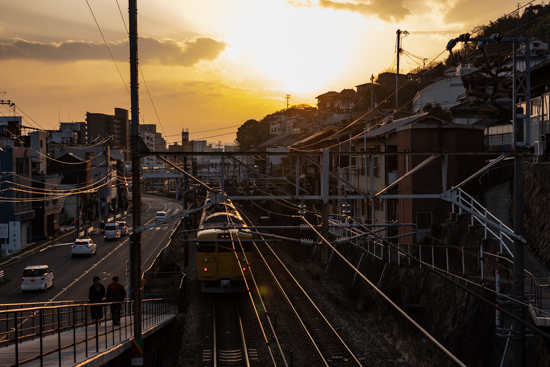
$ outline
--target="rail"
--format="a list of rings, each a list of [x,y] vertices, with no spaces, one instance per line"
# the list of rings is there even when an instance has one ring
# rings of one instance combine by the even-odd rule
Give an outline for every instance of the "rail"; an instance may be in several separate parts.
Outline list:
[[[78,353],[84,353],[87,359],[90,353],[98,353],[100,348],[109,348],[132,336],[133,319],[133,302],[128,300],[123,302],[87,303],[82,302],[50,306],[7,309],[0,311],[0,351],[7,366],[18,366],[39,359],[42,366],[45,357],[57,354],[57,359],[61,366],[62,352],[72,351],[74,364]],[[158,324],[168,317],[177,314],[178,298],[169,299],[142,299],[142,328],[146,329]],[[115,304],[120,304],[121,313],[119,325],[113,325],[111,312],[105,312]],[[90,315],[90,307],[100,306],[105,317],[99,320],[91,320]],[[31,356],[23,351],[25,344],[37,340],[35,347],[38,352]],[[6,351],[13,351],[12,357],[7,355]],[[57,340],[52,342],[52,336]],[[44,341],[49,337],[48,342]]]

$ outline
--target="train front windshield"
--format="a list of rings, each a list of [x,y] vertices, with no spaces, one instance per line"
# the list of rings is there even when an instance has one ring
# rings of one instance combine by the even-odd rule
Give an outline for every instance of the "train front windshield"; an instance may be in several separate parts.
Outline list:
[[[215,252],[216,246],[216,242],[212,241],[208,241],[210,242],[202,242],[198,243],[198,246],[197,251],[202,252]]]

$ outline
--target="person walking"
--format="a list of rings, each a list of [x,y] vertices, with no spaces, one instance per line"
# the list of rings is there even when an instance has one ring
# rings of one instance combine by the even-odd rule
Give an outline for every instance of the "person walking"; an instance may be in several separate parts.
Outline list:
[[[125,297],[125,292],[124,288],[122,284],[117,281],[119,280],[118,276],[114,276],[111,283],[107,286],[107,301],[112,302],[119,302],[124,301]],[[116,326],[120,325],[120,314],[122,303],[114,303],[110,305],[110,306],[113,323]]]
[[[89,290],[89,303],[99,303],[103,302],[106,292],[105,287],[100,283],[100,279],[97,275],[93,279],[93,283]],[[95,321],[101,320],[103,316],[103,306],[90,306],[91,318]]]

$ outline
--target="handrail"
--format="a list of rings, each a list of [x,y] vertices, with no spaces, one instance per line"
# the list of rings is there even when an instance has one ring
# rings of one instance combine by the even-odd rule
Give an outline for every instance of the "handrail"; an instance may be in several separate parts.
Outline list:
[[[13,349],[12,358],[4,361],[8,366],[17,366],[35,360],[41,360],[41,364],[46,356],[52,356],[57,353],[60,364],[62,356],[61,351],[72,348],[75,362],[77,357],[77,347],[85,342],[86,357],[88,357],[88,347],[95,345],[96,354],[100,348],[107,348],[131,337],[133,328],[133,301],[127,300],[118,302],[84,303],[80,302],[66,305],[20,308],[0,311],[0,347]],[[177,298],[142,299],[142,324],[144,329],[152,326],[178,312]],[[39,339],[40,349],[38,354],[24,360],[20,359],[26,341]],[[112,323],[107,327],[108,321],[112,321],[112,315],[105,311],[114,304],[121,304],[121,326]],[[103,318],[99,320],[92,320],[90,310],[94,306],[101,307]],[[46,345],[44,339],[53,337],[57,342],[52,341]],[[3,352],[5,357],[11,352]]]
[[[514,240],[507,234],[501,230],[502,227],[513,234],[513,230],[507,226],[499,219],[491,213],[471,196],[461,189],[459,188],[455,188],[457,201],[457,204],[465,204],[470,208],[471,218],[471,225],[474,225],[474,221],[479,222],[484,228],[484,238],[487,239],[487,233],[490,233],[499,240],[500,248],[500,252],[503,253],[503,246],[509,254],[513,257],[513,254],[505,242],[506,239],[513,243]],[[480,218],[485,218],[496,223],[497,225],[498,231],[493,231],[491,226]],[[452,206],[453,213],[455,213],[455,202]],[[463,209],[459,207],[458,213],[461,214]]]

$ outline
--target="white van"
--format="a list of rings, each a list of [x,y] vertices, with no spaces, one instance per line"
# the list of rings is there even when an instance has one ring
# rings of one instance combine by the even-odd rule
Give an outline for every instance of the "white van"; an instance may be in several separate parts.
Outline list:
[[[21,287],[23,293],[30,290],[42,290],[45,292],[49,287],[53,287],[54,283],[54,279],[53,272],[47,265],[33,265],[25,268],[23,273]]]
[[[166,212],[164,211],[157,211],[155,218],[155,221],[162,221],[166,219]]]
[[[111,222],[113,223],[106,223],[104,227],[104,239],[107,240],[115,240],[120,238],[121,236],[121,232],[116,222]]]

